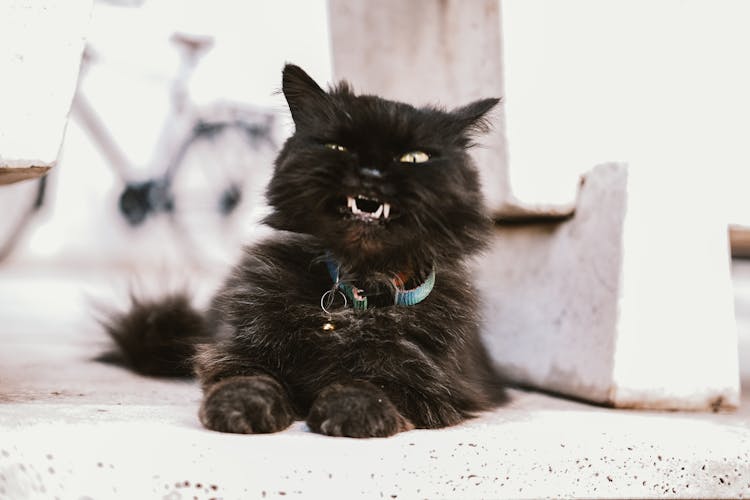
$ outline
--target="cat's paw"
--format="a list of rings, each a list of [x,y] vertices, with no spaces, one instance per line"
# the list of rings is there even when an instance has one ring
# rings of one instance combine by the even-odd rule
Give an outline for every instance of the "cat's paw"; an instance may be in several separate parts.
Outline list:
[[[199,414],[200,420],[206,428],[220,432],[249,434],[277,432],[286,428],[294,421],[294,414],[285,390],[275,379],[265,375],[234,377],[221,381],[209,388],[205,393]]]
[[[346,384],[335,384],[323,390],[314,401],[307,419],[308,426],[314,432],[328,435],[360,438],[373,437],[386,437],[413,428],[412,424],[402,416],[393,404],[381,390],[367,382],[353,382]]]

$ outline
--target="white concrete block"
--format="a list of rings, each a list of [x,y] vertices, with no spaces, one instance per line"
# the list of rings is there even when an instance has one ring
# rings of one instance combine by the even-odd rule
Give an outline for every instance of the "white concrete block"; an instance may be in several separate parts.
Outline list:
[[[92,0],[10,0],[0,2],[0,184],[41,175],[56,163],[64,132],[68,114],[75,89],[84,42],[84,35],[92,4]]]
[[[630,169],[619,163],[599,166],[584,177],[575,215],[566,222],[498,227],[491,251],[479,264],[478,278],[485,297],[486,336],[495,360],[505,373],[519,383],[612,406],[665,409],[707,409],[739,405],[739,378],[736,329],[734,319],[726,226],[719,210],[696,200],[696,193],[709,191],[700,176],[687,173],[680,179],[655,175],[656,166],[640,164]]]

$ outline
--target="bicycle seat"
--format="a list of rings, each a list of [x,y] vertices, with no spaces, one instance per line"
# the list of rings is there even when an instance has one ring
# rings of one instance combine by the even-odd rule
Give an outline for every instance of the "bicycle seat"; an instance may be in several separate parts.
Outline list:
[[[208,50],[213,46],[214,40],[212,36],[185,33],[181,32],[174,32],[170,38],[171,41],[180,48],[192,54],[199,54]]]

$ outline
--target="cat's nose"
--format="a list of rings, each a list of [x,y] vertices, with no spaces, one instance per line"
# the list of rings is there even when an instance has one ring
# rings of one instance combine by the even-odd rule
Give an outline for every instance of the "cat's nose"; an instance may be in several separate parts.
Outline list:
[[[359,170],[363,177],[368,178],[380,179],[383,175],[382,171],[378,169],[367,167],[363,167]]]
[[[370,167],[360,167],[359,171],[360,173],[358,181],[360,187],[373,196],[377,197],[384,196],[388,197],[396,195],[394,188],[385,178],[385,172],[379,169]]]

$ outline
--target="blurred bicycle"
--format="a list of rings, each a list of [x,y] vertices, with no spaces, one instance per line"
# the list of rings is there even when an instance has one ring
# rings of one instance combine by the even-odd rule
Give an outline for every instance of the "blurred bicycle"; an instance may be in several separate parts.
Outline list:
[[[219,257],[242,243],[242,225],[252,211],[263,203],[258,196],[270,170],[270,164],[252,164],[254,160],[265,150],[275,152],[277,148],[278,125],[276,115],[272,112],[234,103],[217,102],[207,106],[197,106],[190,97],[188,82],[202,56],[212,47],[213,41],[208,37],[178,33],[171,37],[180,54],[180,66],[170,86],[170,107],[150,161],[144,170],[133,165],[82,90],[80,83],[71,108],[71,115],[81,126],[121,183],[122,187],[117,202],[118,214],[135,231],[151,218],[163,216],[169,219],[169,226],[180,247],[193,262],[199,263]],[[35,216],[44,205],[48,186],[46,177],[42,177],[35,185],[23,186],[23,197],[32,201],[23,208],[17,208],[12,220],[6,218],[0,230],[0,261],[10,255]],[[81,80],[85,77],[86,70],[100,58],[87,46],[81,68]]]

